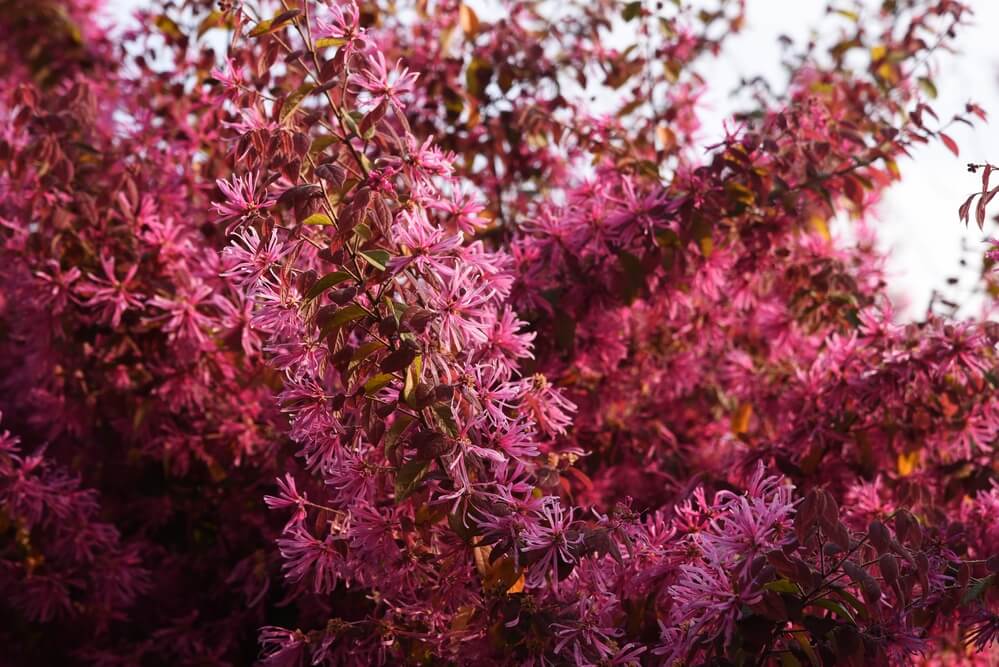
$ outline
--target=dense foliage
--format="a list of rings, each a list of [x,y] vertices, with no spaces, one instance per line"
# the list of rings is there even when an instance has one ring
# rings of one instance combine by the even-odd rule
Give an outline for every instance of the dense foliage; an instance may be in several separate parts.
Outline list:
[[[802,51],[787,48],[787,89],[746,82],[746,105],[716,146],[698,145],[702,65],[745,20],[741,0],[498,2],[475,9],[458,1],[155,1],[128,30],[108,30],[94,0],[2,0],[0,4],[0,378],[0,635],[14,664],[221,665],[523,664],[528,665],[994,665],[999,657],[999,328],[993,320],[999,280],[986,259],[984,313],[964,320],[931,310],[911,324],[894,317],[875,243],[875,206],[917,144],[936,141],[959,153],[948,126],[986,120],[978,105],[943,123],[932,108],[934,59],[955,45],[971,11],[957,0],[884,0],[877,12],[836,4],[818,37]],[[969,165],[983,183],[958,213],[985,226],[995,166]]]

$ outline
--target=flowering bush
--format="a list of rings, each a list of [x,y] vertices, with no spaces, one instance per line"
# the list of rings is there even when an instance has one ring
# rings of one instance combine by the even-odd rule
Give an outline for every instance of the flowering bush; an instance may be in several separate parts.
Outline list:
[[[785,92],[755,86],[721,142],[704,155],[698,146],[699,63],[744,22],[743,2],[502,4],[491,22],[460,2],[163,2],[139,13],[140,26],[113,35],[96,23],[91,1],[14,2],[0,14],[3,65],[0,209],[4,288],[0,318],[4,435],[0,440],[0,611],[5,639],[21,663],[326,665],[410,664],[743,665],[993,664],[999,635],[999,362],[992,302],[978,320],[957,320],[932,312],[911,325],[894,319],[873,237],[874,207],[913,145],[936,140],[958,153],[947,125],[986,118],[975,103],[944,124],[932,110],[931,56],[950,46],[971,12],[956,0],[886,0],[878,12],[839,8],[828,18],[837,36],[788,56],[791,76]],[[983,186],[959,211],[984,226],[993,166],[976,166]],[[835,217],[855,219],[856,244],[830,236]]]

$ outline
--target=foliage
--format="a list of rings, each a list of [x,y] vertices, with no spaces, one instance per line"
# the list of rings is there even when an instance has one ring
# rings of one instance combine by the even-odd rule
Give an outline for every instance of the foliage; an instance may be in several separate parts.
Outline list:
[[[742,1],[502,3],[498,19],[456,2],[177,2],[163,0],[120,35],[95,23],[92,1],[1,4],[0,209],[3,292],[0,331],[5,435],[0,440],[0,581],[4,639],[27,664],[82,661],[101,665],[248,664],[258,653],[262,664],[799,665],[992,664],[999,634],[998,331],[987,315],[963,321],[930,312],[918,323],[895,321],[874,241],[875,205],[915,146],[935,140],[958,153],[948,127],[986,117],[976,104],[942,124],[933,109],[932,57],[951,47],[971,12],[956,0],[886,0],[875,13],[836,6],[821,39],[787,56],[789,84],[782,92],[753,81],[723,140],[704,153],[698,142],[702,65],[745,20]],[[985,224],[992,165],[977,165],[983,185],[959,212]],[[857,243],[830,235],[834,218],[853,218]]]

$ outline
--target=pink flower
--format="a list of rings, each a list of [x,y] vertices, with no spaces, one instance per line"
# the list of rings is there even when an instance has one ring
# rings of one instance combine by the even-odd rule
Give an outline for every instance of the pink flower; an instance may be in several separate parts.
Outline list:
[[[485,284],[476,281],[476,272],[467,266],[454,271],[439,289],[435,289],[426,282],[421,282],[419,286],[420,291],[430,307],[438,313],[439,317],[438,321],[440,340],[444,348],[456,352],[471,344],[481,344],[488,340],[487,333],[488,329],[486,305],[492,297],[492,290]]]
[[[277,541],[278,547],[285,562],[282,567],[287,581],[297,582],[311,576],[313,584],[312,588],[317,593],[329,593],[342,575],[343,563],[340,554],[334,545],[335,538],[331,532],[324,541],[317,540],[303,525],[294,525],[285,531],[283,537]]]
[[[251,292],[256,282],[264,275],[274,271],[277,265],[291,250],[280,241],[276,232],[272,232],[265,245],[254,227],[248,226],[233,235],[232,242],[221,252],[225,269],[222,275],[228,277],[235,277],[238,285],[249,287]]]
[[[62,312],[71,298],[71,285],[83,275],[79,268],[73,267],[66,271],[62,270],[58,262],[50,259],[46,263],[48,271],[37,270],[34,275],[45,285],[40,297],[41,302],[51,307],[54,313]]]
[[[965,636],[969,642],[973,643],[979,651],[984,651],[993,644],[999,642],[999,614],[991,613],[984,609],[980,609],[978,613],[973,615],[970,622],[966,623],[965,630]]]
[[[439,199],[430,203],[431,207],[448,213],[449,219],[457,229],[470,235],[475,234],[479,228],[484,226],[487,222],[480,214],[486,209],[474,194],[455,184],[452,188],[452,197]]]
[[[220,178],[215,182],[225,198],[223,202],[213,202],[212,206],[217,211],[224,221],[238,223],[245,222],[258,216],[265,210],[275,205],[275,201],[265,193],[261,194],[257,192],[258,186],[255,174],[251,173],[243,177],[234,175],[229,182]]]
[[[454,155],[445,153],[437,146],[433,144],[433,137],[428,137],[422,144],[418,144],[416,137],[406,134],[408,158],[416,168],[414,175],[419,178],[426,178],[430,175],[450,176],[453,171],[452,164],[456,158]]]
[[[373,50],[365,54],[366,61],[365,66],[360,73],[353,76],[352,81],[358,88],[367,92],[369,105],[376,106],[384,102],[389,103],[398,110],[402,110],[404,106],[400,96],[412,91],[418,75],[401,66],[401,61],[398,61],[392,71],[388,71],[384,56],[380,50]]]
[[[577,557],[575,551],[582,543],[582,535],[572,529],[574,508],[570,508],[566,512],[557,496],[548,496],[543,499],[536,523],[528,525],[523,535],[524,551],[532,557],[532,563],[527,576],[527,585],[534,587],[543,585],[547,577],[553,589],[557,591],[560,577],[559,566],[570,565],[576,562]]]
[[[264,500],[269,509],[296,508],[283,530],[287,532],[292,526],[303,523],[307,516],[306,507],[308,501],[305,495],[298,492],[294,477],[288,472],[284,479],[278,478],[276,481],[280,491],[278,496],[265,495]]]
[[[241,347],[246,357],[252,357],[260,354],[262,346],[262,341],[258,332],[250,325],[253,317],[254,302],[238,292],[231,299],[216,293],[212,298],[212,302],[219,311],[219,322],[225,330],[238,332]]]
[[[212,293],[211,287],[195,279],[188,284],[181,285],[176,294],[171,297],[156,295],[149,302],[150,306],[166,311],[166,315],[150,318],[150,322],[164,321],[162,329],[170,334],[170,339],[177,339],[203,346],[207,342],[206,331],[212,326],[209,318],[197,308],[205,304]]]
[[[532,378],[521,381],[526,391],[520,397],[520,409],[531,416],[541,431],[550,437],[565,434],[568,427],[572,422],[571,414],[576,411],[576,406],[563,396],[561,392],[551,386],[543,375],[535,374]]]
[[[211,69],[211,77],[219,82],[228,93],[237,90],[241,84],[241,76],[234,66],[234,61],[230,58],[226,58],[222,66]]]
[[[101,264],[104,271],[104,278],[89,274],[89,281],[81,284],[76,288],[78,293],[86,297],[84,305],[96,307],[102,306],[101,316],[105,319],[109,318],[111,327],[116,328],[120,325],[122,316],[129,308],[140,308],[143,304],[143,298],[133,293],[134,281],[139,267],[137,263],[130,266],[127,270],[124,278],[119,280],[115,272],[115,266],[116,260],[114,256],[106,255],[101,258]]]
[[[333,2],[328,5],[329,21],[321,16],[316,18],[316,25],[312,32],[315,39],[333,39],[347,44],[359,34],[359,11],[355,2],[351,0],[345,3]]]
[[[447,235],[441,228],[431,225],[423,208],[401,210],[396,219],[393,230],[397,242],[407,250],[409,254],[391,258],[389,266],[394,273],[412,265],[416,270],[429,273],[442,273],[450,271],[450,264],[453,260],[454,253],[462,244],[461,234]]]

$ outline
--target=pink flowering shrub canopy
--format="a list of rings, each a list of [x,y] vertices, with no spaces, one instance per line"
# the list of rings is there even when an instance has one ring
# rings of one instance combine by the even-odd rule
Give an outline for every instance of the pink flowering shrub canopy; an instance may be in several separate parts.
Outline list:
[[[745,665],[993,665],[999,658],[999,284],[997,246],[985,251],[982,313],[959,320],[945,298],[909,324],[894,316],[876,240],[878,198],[910,168],[912,147],[934,141],[959,154],[949,126],[985,122],[987,112],[972,102],[950,120],[937,117],[933,65],[974,17],[958,0],[886,0],[878,7],[836,5],[807,49],[787,48],[788,85],[744,84],[745,104],[715,146],[699,145],[703,65],[745,21],[741,0],[497,2],[486,12],[456,1],[153,0],[127,28],[109,30],[92,0],[0,3],[0,411],[0,632],[15,665]],[[982,181],[955,217],[985,228],[998,166],[967,165]],[[849,224],[851,243],[829,231]]]

